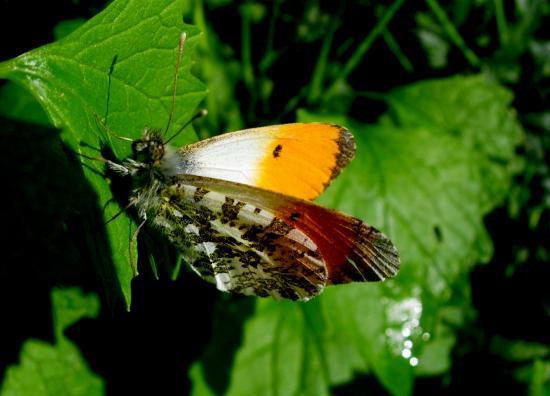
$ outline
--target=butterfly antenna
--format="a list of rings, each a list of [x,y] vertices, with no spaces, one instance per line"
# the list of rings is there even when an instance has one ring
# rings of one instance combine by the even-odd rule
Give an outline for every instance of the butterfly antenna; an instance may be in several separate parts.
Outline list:
[[[168,143],[181,133],[186,127],[194,121],[207,115],[207,109],[201,109],[175,133],[164,143]]]
[[[180,67],[183,53],[184,45],[186,41],[187,35],[185,32],[181,32],[178,53],[178,57],[176,62],[176,66],[173,80],[172,93],[172,98],[171,109],[169,115],[168,122],[164,134],[166,134],[169,128],[172,121],[173,115],[175,111],[176,99],[177,84],[178,80]]]

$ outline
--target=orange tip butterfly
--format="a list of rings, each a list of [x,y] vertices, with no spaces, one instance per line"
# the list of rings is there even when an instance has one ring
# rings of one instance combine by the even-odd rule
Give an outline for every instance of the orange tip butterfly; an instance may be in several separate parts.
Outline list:
[[[136,208],[141,221],[138,230],[146,223],[160,230],[182,254],[193,270],[220,290],[277,299],[307,300],[321,293],[327,285],[366,281],[380,281],[395,275],[399,269],[399,255],[392,242],[380,231],[356,218],[322,207],[312,202],[353,158],[355,151],[354,135],[341,126],[323,123],[297,123],[254,128],[225,134],[198,142],[176,150],[167,143],[186,127],[181,128],[171,138],[165,139],[174,110],[178,73],[186,37],[185,33],[181,36],[173,88],[172,111],[165,131],[145,129],[141,138],[132,142],[133,155],[121,163],[105,160],[108,166],[119,174],[132,178],[133,188],[130,205]]]

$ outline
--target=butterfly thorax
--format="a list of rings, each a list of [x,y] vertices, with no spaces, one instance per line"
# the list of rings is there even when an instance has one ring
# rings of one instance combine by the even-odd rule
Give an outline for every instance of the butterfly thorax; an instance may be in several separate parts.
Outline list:
[[[168,185],[174,176],[173,165],[176,155],[174,150],[165,143],[164,138],[160,130],[148,130],[146,127],[141,138],[133,141],[132,146],[133,153],[132,157],[124,161],[123,165],[127,172],[132,177],[133,191],[131,202],[138,210],[140,217],[145,218],[148,213],[155,212],[157,207],[160,205],[159,198],[159,192]]]
[[[160,166],[165,155],[166,145],[160,130],[149,130],[145,128],[141,139],[133,140],[132,147],[134,160],[148,166],[148,167],[153,168]]]

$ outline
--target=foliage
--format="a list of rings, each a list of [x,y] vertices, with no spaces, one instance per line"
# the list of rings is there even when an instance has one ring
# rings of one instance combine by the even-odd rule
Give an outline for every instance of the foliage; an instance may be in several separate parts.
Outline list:
[[[97,316],[99,311],[99,302],[96,295],[84,295],[79,289],[74,288],[70,289],[53,289],[52,294],[52,313],[54,325],[54,345],[38,340],[27,340],[22,348],[19,365],[8,368],[0,392],[1,396],[55,394],[90,395],[100,395],[104,393],[103,381],[89,370],[77,347],[70,340],[65,337],[64,332],[67,328],[82,318],[87,317],[93,318]]]
[[[387,94],[390,115],[376,124],[364,125],[342,117],[330,117],[302,112],[298,119],[305,121],[322,120],[348,126],[355,133],[359,155],[321,199],[323,203],[369,221],[389,233],[401,250],[402,268],[398,278],[381,286],[357,285],[329,289],[312,303],[300,305],[268,301],[259,302],[253,319],[245,325],[243,345],[236,358],[228,394],[254,394],[269,388],[273,394],[326,394],[330,385],[349,381],[355,371],[372,370],[392,394],[409,394],[412,388],[413,368],[420,363],[427,372],[436,373],[437,369],[425,364],[421,355],[425,347],[429,348],[435,342],[426,340],[429,335],[439,336],[434,330],[443,309],[449,306],[453,295],[462,293],[459,283],[474,263],[488,260],[492,248],[482,223],[483,215],[501,201],[510,181],[511,162],[515,159],[514,147],[523,134],[508,107],[510,95],[499,87],[475,77],[421,83]],[[501,139],[500,163],[484,161],[487,156],[478,141]],[[254,381],[244,381],[253,372]],[[467,301],[463,298],[461,310],[466,308]],[[422,102],[416,98],[434,98]],[[483,126],[474,130],[470,125]],[[458,194],[464,201],[455,200]]]
[[[172,78],[179,34],[183,28],[189,36],[178,89],[177,105],[178,113],[173,125],[180,125],[187,120],[203,97],[203,85],[190,74],[191,57],[198,33],[195,28],[182,26],[178,18],[181,2],[164,1],[156,3],[119,1],[113,4],[86,24],[61,40],[3,63],[0,67],[1,74],[28,89],[44,108],[54,126],[63,129],[62,137],[70,149],[81,155],[86,176],[96,191],[100,206],[105,208],[104,219],[109,221],[122,209],[120,205],[112,204],[112,192],[104,176],[102,165],[83,156],[97,157],[97,150],[89,149],[107,144],[115,158],[124,158],[131,153],[129,144],[118,141],[97,124],[96,116],[105,117],[109,129],[130,138],[138,138],[144,126],[165,127],[170,109]],[[110,274],[109,269],[98,268],[110,282],[108,289],[120,290],[128,307],[131,301],[130,282],[134,275],[128,245],[133,233],[130,220],[123,214],[108,222],[106,228],[110,243],[115,274]],[[190,141],[189,135],[181,134],[179,144]]]
[[[472,355],[497,356],[488,377],[506,375],[507,380],[492,386],[507,390],[507,383],[535,395],[549,394],[550,372],[548,294],[540,291],[535,320],[542,328],[540,333],[509,332],[501,322],[487,322],[484,302],[493,310],[505,296],[490,297],[492,285],[527,278],[522,285],[548,274],[549,250],[544,240],[549,231],[550,173],[545,156],[550,146],[547,108],[548,43],[540,33],[550,11],[544,1],[508,2],[426,2],[421,5],[397,0],[383,4],[364,2],[341,5],[320,2],[201,0],[159,1],[117,0],[89,21],[65,21],[56,28],[57,41],[0,64],[0,75],[13,81],[0,89],[0,115],[38,125],[59,127],[67,153],[76,152],[104,223],[125,206],[124,197],[105,177],[102,165],[83,156],[97,157],[96,145],[120,160],[129,154],[129,146],[99,128],[94,115],[105,117],[110,129],[123,136],[137,138],[144,126],[165,127],[170,109],[170,94],[179,33],[183,29],[189,35],[179,76],[175,128],[190,118],[201,102],[210,115],[195,124],[199,138],[245,127],[291,121],[329,121],[347,126],[357,139],[357,157],[320,199],[321,203],[356,216],[385,231],[397,245],[403,261],[399,276],[383,284],[356,284],[329,288],[319,297],[305,304],[219,295],[209,321],[191,323],[198,333],[213,334],[189,360],[189,390],[193,395],[304,394],[362,394],[364,377],[373,391],[404,395],[435,390],[467,391],[476,374],[464,368]],[[172,269],[148,268],[142,258],[151,254],[139,240],[141,274],[130,287],[133,276],[129,246],[135,224],[132,214],[120,216],[105,226],[84,224],[84,243],[112,307],[121,295],[125,306],[145,306],[148,295],[135,285],[151,277],[170,277]],[[14,371],[19,381],[34,381],[35,376],[22,370],[31,354],[26,343],[21,354],[21,367],[7,370],[5,384],[16,384]],[[86,369],[77,348],[59,333],[55,347],[44,346],[46,353],[67,344],[72,348],[55,352],[58,359],[73,358]],[[197,311],[209,313],[210,301],[173,301],[183,309],[167,314],[191,317]],[[209,285],[194,286],[192,275],[184,272],[177,285],[199,296]],[[183,133],[176,146],[194,140],[191,133]],[[102,388],[98,377],[84,370],[93,380],[99,394]],[[181,24],[181,11],[190,24]]]

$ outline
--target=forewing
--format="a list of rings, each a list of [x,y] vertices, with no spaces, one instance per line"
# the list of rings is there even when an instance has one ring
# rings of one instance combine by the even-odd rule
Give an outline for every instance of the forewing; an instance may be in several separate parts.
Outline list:
[[[183,181],[172,185],[161,192],[162,202],[153,221],[183,253],[184,258],[199,275],[216,285],[220,290],[264,297],[269,296],[279,299],[306,300],[320,293],[327,282],[327,269],[316,246],[304,233],[278,217],[272,212],[226,194],[222,191],[216,191],[192,186]]]
[[[221,179],[260,188],[303,199],[311,200],[318,196],[353,158],[355,151],[355,143],[353,137],[349,131],[337,125],[321,123],[296,123],[256,128],[225,134],[190,145],[186,146],[178,151],[181,160],[177,164],[177,173]]]
[[[218,191],[254,206],[272,214],[289,226],[302,232],[317,248],[320,253],[328,271],[327,284],[335,284],[359,281],[379,281],[393,276],[398,272],[400,264],[398,252],[390,239],[374,227],[358,219],[322,207],[311,202],[291,197],[265,190],[221,180],[192,176],[181,176],[182,182],[203,189],[211,191]]]

